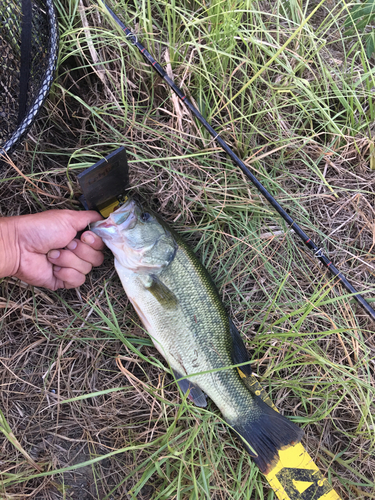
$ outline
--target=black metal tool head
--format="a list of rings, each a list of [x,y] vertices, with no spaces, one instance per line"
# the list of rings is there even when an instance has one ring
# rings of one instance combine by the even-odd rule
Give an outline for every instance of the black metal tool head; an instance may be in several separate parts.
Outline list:
[[[78,175],[78,179],[83,195],[79,198],[84,207],[89,210],[96,210],[106,217],[117,208],[118,205],[123,201],[126,196],[126,191],[129,185],[129,181],[127,157],[125,147],[121,147]]]

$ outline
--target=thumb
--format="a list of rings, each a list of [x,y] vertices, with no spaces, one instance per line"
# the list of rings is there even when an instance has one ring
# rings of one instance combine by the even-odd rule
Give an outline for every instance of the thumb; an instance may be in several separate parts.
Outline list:
[[[86,228],[89,224],[104,219],[98,212],[91,210],[87,211],[80,211],[72,212],[73,216],[71,222],[72,225],[77,232],[82,230]]]

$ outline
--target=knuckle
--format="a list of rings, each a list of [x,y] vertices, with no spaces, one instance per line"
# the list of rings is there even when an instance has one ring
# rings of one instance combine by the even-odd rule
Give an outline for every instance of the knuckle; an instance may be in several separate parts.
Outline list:
[[[92,267],[97,267],[102,265],[104,261],[104,257],[103,253],[99,252],[95,255],[95,258],[92,265],[94,266]]]
[[[78,273],[87,274],[91,271],[92,267],[92,263],[91,262],[87,260],[81,259],[77,266],[75,268]]]
[[[65,278],[64,283],[64,285],[66,289],[70,289],[79,287],[84,284],[85,280],[85,275],[82,274],[76,271],[74,273],[70,273],[70,276]]]
[[[93,267],[94,266],[90,263],[89,262],[86,268],[84,273],[85,275],[91,272],[91,271]]]
[[[81,275],[79,278],[78,280],[77,278],[77,285],[75,286],[80,286],[84,284],[86,279],[85,275]]]

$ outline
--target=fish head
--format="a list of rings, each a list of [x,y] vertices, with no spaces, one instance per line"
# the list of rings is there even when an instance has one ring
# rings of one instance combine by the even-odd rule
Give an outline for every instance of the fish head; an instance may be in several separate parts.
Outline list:
[[[125,268],[140,274],[158,273],[172,262],[177,249],[177,244],[166,226],[152,213],[143,210],[141,206],[134,199],[129,199],[106,219],[92,224],[90,228],[94,233],[101,237],[106,245],[110,248],[119,264]]]

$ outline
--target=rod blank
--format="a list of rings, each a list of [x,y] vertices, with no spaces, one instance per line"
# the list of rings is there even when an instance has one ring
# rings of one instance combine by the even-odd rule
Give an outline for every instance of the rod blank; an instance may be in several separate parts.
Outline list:
[[[113,11],[105,4],[107,10],[118,26],[122,29],[125,34],[127,39],[139,50],[146,60],[163,79],[205,128],[206,128],[213,138],[250,180],[258,190],[262,194],[313,253],[314,257],[318,259],[342,284],[355,298],[373,320],[375,320],[375,311],[363,297],[350,283],[318,246],[314,242],[299,226],[267,190],[257,179],[243,162],[204,118],[182,91],[168,76],[161,66],[138,40],[137,36],[132,33],[123,23]]]

